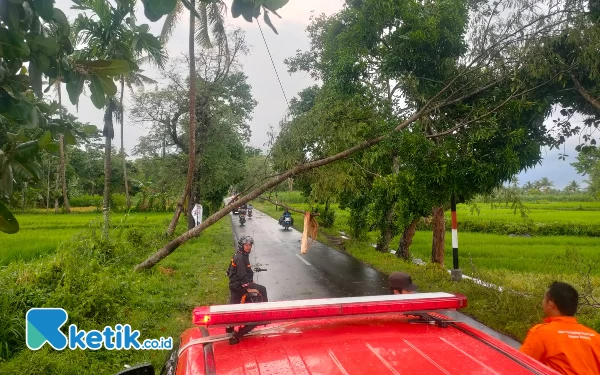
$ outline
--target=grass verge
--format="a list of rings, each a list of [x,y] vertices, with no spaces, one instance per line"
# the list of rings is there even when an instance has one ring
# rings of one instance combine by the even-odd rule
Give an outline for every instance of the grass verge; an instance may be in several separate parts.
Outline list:
[[[195,306],[225,303],[228,297],[227,279],[222,272],[232,253],[232,236],[229,218],[225,218],[207,229],[199,238],[191,240],[150,271],[133,273],[133,266],[159,248],[165,241],[161,233],[164,227],[133,226],[114,231],[111,243],[103,242],[94,231],[75,236],[71,241],[62,244],[55,253],[31,262],[15,262],[0,269],[0,374],[113,374],[123,369],[126,364],[132,365],[143,362],[152,362],[158,372],[169,352],[165,351],[53,350],[47,345],[38,351],[29,351],[24,344],[25,312],[32,307],[62,307],[70,314],[67,324],[76,324],[79,329],[100,329],[118,324],[128,324],[141,332],[140,338],[172,337],[175,341],[183,330],[191,326],[191,311]],[[162,221],[169,218],[162,214]],[[185,225],[182,219],[181,232]]]

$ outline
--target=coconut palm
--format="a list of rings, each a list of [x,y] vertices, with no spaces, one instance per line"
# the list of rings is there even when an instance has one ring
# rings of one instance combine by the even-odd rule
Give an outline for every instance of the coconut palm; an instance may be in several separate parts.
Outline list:
[[[147,32],[150,28],[146,25],[136,26],[134,15],[135,0],[120,0],[115,7],[109,0],[74,0],[74,9],[82,10],[75,21],[72,29],[75,34],[75,42],[82,48],[75,53],[83,58],[94,59],[120,59],[125,60],[129,63],[130,71],[140,70],[135,62],[136,58],[144,54],[160,58],[165,57],[159,40]],[[119,103],[114,97],[116,93],[116,85],[103,81],[102,86],[105,92],[112,94],[105,102],[104,93],[100,95],[92,93],[91,99],[105,108],[103,135],[105,139],[105,158],[104,175],[105,181],[103,202],[104,224],[104,236],[108,239],[110,199],[111,153],[114,134],[113,119],[122,124],[122,108]]]

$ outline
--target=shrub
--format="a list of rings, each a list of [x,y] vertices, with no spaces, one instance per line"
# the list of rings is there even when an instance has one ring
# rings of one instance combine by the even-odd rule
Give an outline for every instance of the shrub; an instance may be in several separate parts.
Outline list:
[[[332,208],[326,209],[328,208],[321,210],[319,206],[316,211],[321,213],[318,217],[318,221],[320,225],[326,228],[330,228],[333,227],[335,220],[335,209],[330,209]]]
[[[69,202],[71,207],[88,207],[92,206],[94,207],[101,208],[103,203],[103,197],[99,195],[82,195],[80,196],[70,197]]]

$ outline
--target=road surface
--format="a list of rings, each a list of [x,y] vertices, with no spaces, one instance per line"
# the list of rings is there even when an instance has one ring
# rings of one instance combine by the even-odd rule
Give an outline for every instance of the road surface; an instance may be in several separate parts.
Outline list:
[[[274,218],[254,209],[252,218],[248,218],[244,226],[240,226],[238,216],[231,215],[235,238],[247,235],[253,236],[255,243],[250,258],[253,267],[267,268],[267,272],[255,273],[255,282],[263,285],[267,288],[269,301],[377,295],[389,294],[388,276],[362,263],[350,256],[316,241],[304,256],[300,254],[300,243],[302,234],[294,229],[284,230]],[[516,348],[520,347],[519,342],[492,330],[461,313],[451,311],[444,313],[453,318],[464,322],[491,335]],[[301,220],[300,215],[295,215],[295,220]]]

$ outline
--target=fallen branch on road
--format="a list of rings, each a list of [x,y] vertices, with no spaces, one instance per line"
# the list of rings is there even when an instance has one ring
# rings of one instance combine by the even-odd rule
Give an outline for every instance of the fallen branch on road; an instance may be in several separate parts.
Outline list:
[[[298,210],[279,202],[276,202],[266,197],[262,196],[257,199],[259,199],[270,202],[271,203],[276,206],[282,207],[289,211],[295,212],[304,215],[305,211]],[[318,213],[310,213],[311,217],[316,217],[321,215]]]

